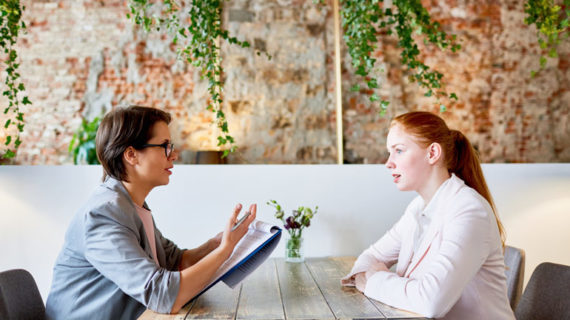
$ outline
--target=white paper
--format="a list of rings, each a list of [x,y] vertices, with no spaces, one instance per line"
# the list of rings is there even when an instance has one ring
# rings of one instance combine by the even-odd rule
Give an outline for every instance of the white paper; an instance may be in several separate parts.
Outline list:
[[[232,254],[220,267],[213,277],[213,281],[205,288],[207,288],[244,259],[272,237],[276,233],[280,230],[277,227],[259,220],[254,220],[250,225],[248,231],[236,246]],[[247,276],[252,272],[263,262],[267,259],[277,244],[280,238],[280,233],[273,241],[259,250],[256,254],[226,277],[222,281],[232,288],[241,282]]]

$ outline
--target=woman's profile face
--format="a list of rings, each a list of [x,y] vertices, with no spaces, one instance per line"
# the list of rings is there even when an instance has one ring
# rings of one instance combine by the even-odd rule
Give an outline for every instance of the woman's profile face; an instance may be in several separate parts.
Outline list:
[[[387,138],[387,148],[389,153],[389,157],[385,165],[391,172],[394,182],[399,190],[404,191],[419,191],[426,182],[430,168],[428,160],[428,149],[421,146],[415,141],[414,137],[409,134],[403,129],[401,125],[396,124],[390,128]]]
[[[168,184],[170,175],[172,174],[173,163],[177,158],[177,153],[174,149],[167,159],[164,147],[148,147],[141,150],[137,150],[139,158],[137,165],[135,167],[138,175],[153,187]],[[147,141],[147,144],[156,144],[171,143],[171,136],[167,123],[160,121],[155,123],[151,129],[151,139]]]

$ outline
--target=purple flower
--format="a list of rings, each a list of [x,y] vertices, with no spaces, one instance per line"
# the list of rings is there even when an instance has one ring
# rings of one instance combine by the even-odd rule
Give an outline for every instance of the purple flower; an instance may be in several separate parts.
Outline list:
[[[301,227],[301,224],[298,222],[294,220],[294,216],[289,216],[286,220],[285,228],[288,230],[291,229],[297,229]]]
[[[290,217],[287,217],[285,227],[288,231],[290,228],[294,228],[294,220],[293,216],[288,216]]]

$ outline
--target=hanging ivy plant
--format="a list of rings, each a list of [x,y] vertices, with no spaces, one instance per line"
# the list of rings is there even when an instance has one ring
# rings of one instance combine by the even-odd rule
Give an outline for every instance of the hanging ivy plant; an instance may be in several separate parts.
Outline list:
[[[8,106],[4,108],[3,112],[7,117],[2,130],[6,130],[5,150],[0,158],[10,159],[14,157],[17,149],[21,143],[20,134],[23,130],[24,126],[24,116],[21,107],[31,103],[28,97],[24,96],[25,88],[24,84],[20,81],[20,75],[18,71],[19,65],[17,62],[18,55],[14,47],[18,38],[19,32],[26,29],[25,23],[21,20],[23,11],[26,7],[20,6],[20,0],[2,0],[0,3],[0,45],[5,55],[5,68],[6,78],[4,82],[6,86],[2,93],[8,100]],[[17,127],[17,132],[14,137],[10,131],[10,127]]]
[[[429,13],[422,5],[420,0],[395,0],[392,7],[379,0],[343,0],[341,4],[342,25],[345,31],[344,37],[357,75],[363,77],[370,92],[380,87],[379,81],[369,75],[375,66],[376,60],[370,56],[376,48],[381,34],[391,35],[395,33],[399,39],[398,44],[401,49],[401,62],[411,74],[409,78],[412,82],[416,82],[427,91],[423,94],[428,97],[434,96],[438,98],[446,97],[457,100],[457,95],[453,93],[448,94],[442,87],[443,74],[434,70],[419,60],[420,51],[417,42],[419,38],[423,38],[424,43],[430,43],[437,46],[441,49],[449,49],[454,53],[462,47],[455,42],[455,35],[449,36],[442,30],[438,22],[432,22]],[[389,102],[380,98],[377,94],[372,93],[369,98],[371,102],[379,101],[381,114],[385,113]],[[356,84],[350,90],[354,91],[360,91],[360,85]],[[440,109],[444,112],[445,106],[440,103]]]
[[[187,15],[189,23],[182,24],[180,8],[171,0],[163,0],[161,4],[154,4],[159,8],[153,8],[153,4],[148,0],[129,0],[130,13],[126,15],[138,25],[142,25],[146,31],[166,29],[171,35],[174,43],[178,45],[177,51],[180,58],[200,69],[202,76],[208,80],[208,90],[210,97],[207,109],[215,113],[217,127],[221,130],[221,134],[218,138],[218,146],[230,145],[223,151],[223,158],[236,149],[234,138],[229,133],[227,119],[222,109],[223,97],[223,83],[221,76],[223,69],[221,63],[219,39],[223,39],[229,43],[238,45],[244,48],[251,47],[247,41],[240,41],[235,37],[231,37],[226,29],[222,28],[221,20],[223,0],[196,0],[191,2]],[[150,15],[151,9],[155,9],[156,14]]]
[[[389,103],[373,92],[381,86],[380,81],[371,75],[377,61],[371,55],[376,48],[382,34],[396,35],[401,52],[401,63],[407,67],[410,80],[419,84],[425,91],[425,97],[435,97],[439,103],[441,98],[458,99],[455,93],[447,93],[442,83],[443,74],[432,69],[420,60],[419,41],[436,46],[441,49],[455,52],[461,49],[461,45],[456,42],[456,36],[445,33],[438,22],[433,22],[428,12],[419,0],[341,0],[341,13],[344,36],[356,75],[363,77],[370,93],[369,101],[379,103],[381,114],[385,113]],[[231,145],[224,152],[224,156],[235,149],[234,140],[229,134],[227,120],[221,108],[223,101],[223,83],[220,79],[223,70],[221,65],[220,48],[217,40],[221,39],[245,48],[250,46],[248,42],[238,40],[221,27],[221,13],[224,0],[213,1],[201,0],[192,1],[188,12],[182,13],[173,0],[164,0],[154,5],[148,0],[129,0],[130,12],[127,16],[147,31],[154,30],[159,31],[163,29],[170,33],[174,43],[178,44],[177,50],[179,57],[199,68],[202,74],[208,81],[208,89],[210,99],[207,109],[215,113],[217,125],[222,133],[218,138],[218,146]],[[526,0],[525,11],[529,16],[524,20],[528,24],[536,24],[539,31],[539,44],[551,56],[556,56],[555,48],[562,38],[568,36],[569,0],[564,0],[564,9],[554,4],[553,0]],[[361,91],[360,85],[356,84],[350,90]],[[313,0],[314,3],[324,5],[324,0]],[[541,56],[541,68],[546,62],[546,58]],[[442,102],[439,109],[444,112],[446,108]],[[184,21],[179,17],[186,15]]]
[[[527,25],[535,24],[537,29],[538,42],[541,49],[546,53],[548,57],[558,57],[557,48],[561,40],[569,37],[570,33],[570,0],[564,0],[562,7],[555,4],[553,0],[528,0],[525,4],[524,10],[527,15],[524,21]],[[546,66],[547,58],[541,54],[540,61],[540,70]],[[537,71],[531,70],[531,76],[534,77]]]

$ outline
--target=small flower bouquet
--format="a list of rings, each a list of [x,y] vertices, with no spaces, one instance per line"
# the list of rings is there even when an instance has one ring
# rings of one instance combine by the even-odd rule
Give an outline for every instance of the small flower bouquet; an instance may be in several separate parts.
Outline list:
[[[316,206],[314,210],[308,207],[299,206],[297,210],[293,210],[291,215],[285,218],[285,212],[279,203],[275,200],[270,200],[267,204],[275,208],[275,217],[283,222],[285,228],[288,232],[290,237],[287,241],[286,248],[286,260],[290,262],[300,262],[304,261],[302,242],[303,242],[302,233],[303,229],[310,226],[311,220],[318,211],[318,206]]]

